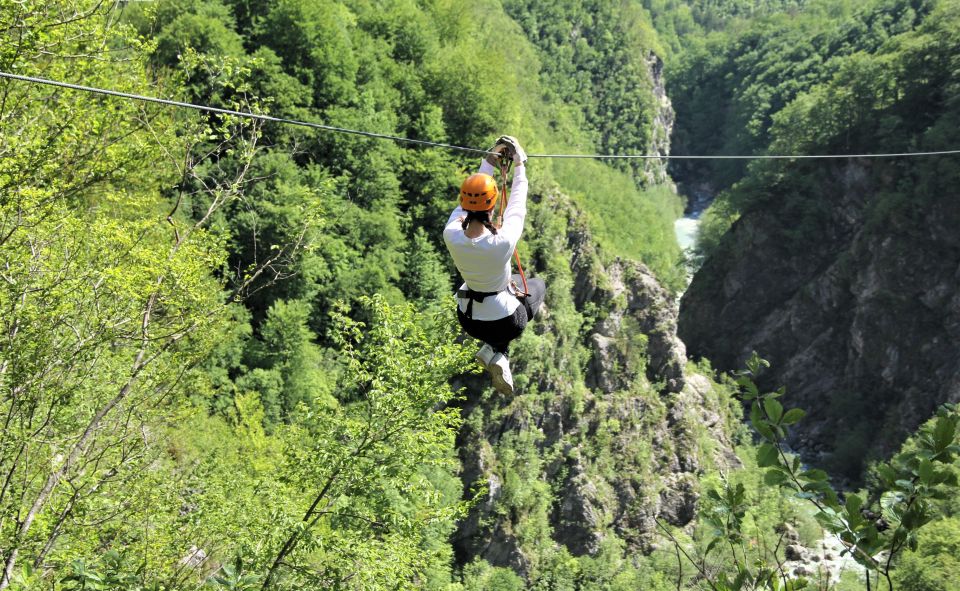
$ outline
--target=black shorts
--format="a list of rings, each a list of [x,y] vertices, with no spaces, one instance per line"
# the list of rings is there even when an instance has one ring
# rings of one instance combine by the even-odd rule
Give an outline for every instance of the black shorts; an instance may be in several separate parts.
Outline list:
[[[500,319],[487,321],[470,319],[458,308],[457,313],[459,322],[467,334],[490,345],[495,351],[507,354],[509,342],[520,336],[528,323],[537,313],[545,297],[545,285],[543,280],[539,278],[532,278],[527,280],[527,286],[530,294],[520,299],[521,305],[517,307],[513,314]],[[518,285],[522,285],[520,275],[514,275],[513,279]]]

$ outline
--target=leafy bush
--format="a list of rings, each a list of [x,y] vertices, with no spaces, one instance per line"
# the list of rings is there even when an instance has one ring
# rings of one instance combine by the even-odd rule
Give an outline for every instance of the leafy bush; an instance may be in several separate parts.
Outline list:
[[[738,380],[744,400],[750,404],[750,422],[763,441],[757,450],[757,465],[768,469],[763,480],[767,485],[787,489],[816,508],[815,518],[828,531],[838,536],[847,548],[844,552],[866,569],[868,576],[882,577],[889,589],[893,589],[897,561],[908,549],[915,553],[920,545],[922,528],[933,520],[931,501],[952,495],[958,486],[957,475],[950,467],[960,453],[960,413],[954,405],[944,405],[933,420],[918,433],[912,448],[903,451],[888,462],[876,465],[877,484],[864,495],[847,492],[843,501],[828,481],[827,473],[819,469],[802,467],[800,459],[789,455],[784,445],[787,429],[802,419],[806,413],[800,409],[785,409],[779,400],[785,391],[761,393],[752,379],[768,364],[754,355]],[[753,561],[744,549],[738,558],[737,547],[743,548],[744,518],[747,512],[746,491],[742,484],[724,486],[722,490],[709,492],[710,503],[703,518],[714,528],[714,536],[698,559],[687,554],[676,538],[672,538],[678,550],[684,553],[701,575],[709,580],[713,589],[802,589],[809,583],[802,577],[794,578],[783,572],[777,553],[762,553]],[[711,551],[729,545],[728,561],[715,575],[707,571],[707,561]],[[930,555],[953,551],[954,537],[950,532],[944,536],[931,538]],[[906,559],[906,565],[914,565],[902,576],[915,583],[924,576],[915,559]],[[934,529],[951,532],[951,522]]]

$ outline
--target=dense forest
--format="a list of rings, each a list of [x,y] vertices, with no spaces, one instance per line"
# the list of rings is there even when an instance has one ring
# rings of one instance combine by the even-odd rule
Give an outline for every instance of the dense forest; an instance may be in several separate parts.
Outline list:
[[[500,134],[516,135],[531,154],[743,154],[938,150],[956,148],[960,4],[954,0],[666,0],[513,2],[446,0],[120,0],[0,0],[0,71],[473,149],[440,148],[157,105],[0,77],[0,589],[381,589],[506,590],[840,588],[954,589],[960,569],[960,520],[956,498],[957,413],[948,394],[925,403],[878,448],[863,442],[873,423],[831,440],[825,466],[807,466],[788,446],[811,436],[800,419],[819,399],[782,395],[790,348],[759,350],[773,361],[772,375],[757,358],[708,344],[716,312],[688,312],[699,293],[711,293],[745,249],[737,230],[756,212],[785,219],[770,239],[792,251],[836,254],[821,234],[839,234],[822,184],[850,172],[813,163],[530,158],[531,208],[521,250],[530,273],[548,282],[545,311],[517,343],[513,355],[518,395],[498,397],[473,360],[477,344],[461,335],[453,310],[456,273],[439,237],[461,181]],[[905,236],[922,233],[928,209],[947,222],[956,218],[956,161],[939,158],[866,168],[866,236],[885,237],[892,218]],[[681,253],[672,230],[688,186],[716,193],[696,253]],[[843,572],[794,563],[829,538],[844,540]],[[931,252],[936,240],[915,249],[955,265],[957,250]],[[877,312],[907,313],[900,293]],[[821,467],[846,480],[839,495]],[[917,399],[934,386],[917,380]]]

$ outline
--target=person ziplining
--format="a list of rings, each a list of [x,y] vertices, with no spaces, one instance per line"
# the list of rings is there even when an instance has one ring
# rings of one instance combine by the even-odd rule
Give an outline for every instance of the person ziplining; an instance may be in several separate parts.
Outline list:
[[[510,136],[502,136],[484,158],[477,173],[470,175],[461,185],[458,204],[449,217],[443,232],[444,241],[464,282],[457,292],[459,321],[465,332],[484,343],[475,356],[491,375],[494,387],[503,394],[513,394],[513,381],[508,358],[509,343],[520,336],[529,321],[533,319],[544,300],[546,289],[543,279],[526,277],[511,272],[511,258],[515,255],[525,222],[528,185],[526,174],[526,154],[516,139]],[[499,220],[495,223],[493,217],[500,193],[493,175],[500,166],[505,200],[507,170],[513,162],[513,177],[510,189],[510,196]]]

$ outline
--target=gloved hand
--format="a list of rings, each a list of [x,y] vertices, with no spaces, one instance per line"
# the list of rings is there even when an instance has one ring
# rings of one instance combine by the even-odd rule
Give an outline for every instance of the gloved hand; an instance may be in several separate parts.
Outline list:
[[[501,156],[508,152],[510,146],[499,141],[487,151],[495,153],[489,153],[484,156],[484,159],[495,168],[499,167],[501,163]]]
[[[508,148],[508,153],[512,158],[515,165],[523,165],[527,159],[526,155],[518,140],[511,136],[501,136],[496,143],[499,145],[505,144]]]

